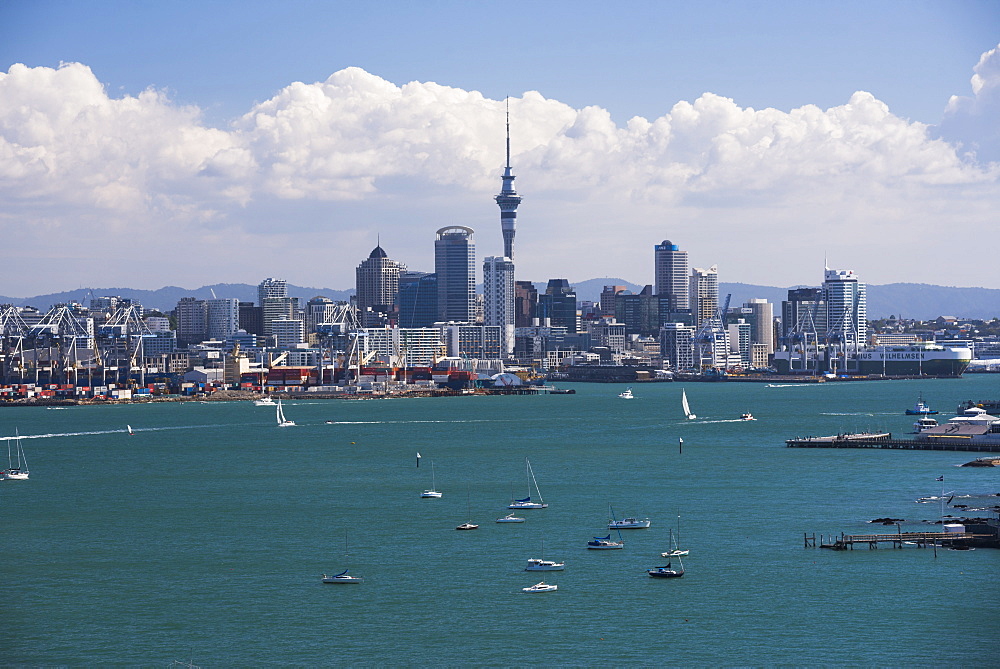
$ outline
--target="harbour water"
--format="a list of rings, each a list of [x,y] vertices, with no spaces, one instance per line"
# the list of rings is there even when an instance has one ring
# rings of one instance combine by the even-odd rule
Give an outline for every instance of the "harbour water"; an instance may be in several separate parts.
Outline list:
[[[976,455],[954,452],[786,449],[784,438],[864,430],[910,431],[914,418],[903,415],[919,395],[948,418],[960,401],[1000,396],[1000,376],[971,375],[955,380],[835,383],[770,387],[764,384],[686,384],[696,421],[683,420],[679,384],[636,385],[632,401],[617,398],[624,386],[578,384],[576,395],[436,398],[365,401],[288,401],[284,410],[296,427],[276,428],[274,410],[243,402],[0,409],[0,436],[21,433],[31,479],[0,482],[0,665],[164,666],[181,659],[204,667],[278,665],[621,665],[904,664],[995,665],[1000,551],[864,550],[837,552],[803,548],[803,533],[858,533],[887,529],[865,522],[880,517],[905,518],[902,529],[928,529],[942,509],[914,500],[946,491],[978,501],[1000,492],[998,469],[956,467]],[[610,504],[617,514],[652,518],[650,529],[623,531],[625,550],[587,551],[587,539],[605,534]],[[524,459],[528,456],[548,509],[523,511],[524,524],[496,524],[511,497],[528,494]],[[686,574],[682,579],[651,579],[644,570],[659,565],[679,516]],[[565,571],[541,574],[522,571],[527,558],[542,556],[567,562]],[[322,585],[320,576],[347,568],[366,579],[362,585]],[[545,577],[559,591],[528,595],[520,591]],[[431,484],[431,460],[442,499],[419,498]],[[478,531],[455,532],[470,510]],[[758,421],[738,421],[749,410]]]

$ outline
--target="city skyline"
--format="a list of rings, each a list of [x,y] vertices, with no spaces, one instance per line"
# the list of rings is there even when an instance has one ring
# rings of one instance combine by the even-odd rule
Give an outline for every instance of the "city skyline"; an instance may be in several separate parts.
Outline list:
[[[593,2],[574,14],[559,2],[532,12],[513,38],[510,58],[484,47],[501,28],[480,26],[484,9],[444,3],[420,14],[406,9],[367,37],[388,47],[376,53],[353,38],[333,50],[316,27],[293,39],[293,25],[310,7],[291,2],[280,22],[266,3],[251,3],[230,23],[215,21],[233,5],[180,3],[171,10],[110,1],[97,8],[42,2],[4,6],[0,47],[0,184],[0,225],[14,243],[4,246],[1,294],[28,296],[85,285],[116,284],[151,289],[173,284],[254,283],[264,273],[301,285],[352,287],[354,269],[380,241],[410,268],[433,268],[433,231],[452,224],[477,230],[479,257],[500,256],[504,248],[494,200],[507,165],[518,175],[517,278],[522,279],[617,277],[642,285],[655,283],[648,246],[669,239],[690,254],[691,265],[720,267],[720,280],[779,286],[811,284],[817,265],[854,269],[871,285],[901,282],[1000,288],[1000,268],[988,262],[941,260],[943,236],[964,258],[963,241],[989,229],[1000,206],[1000,66],[994,2],[920,3],[902,12],[855,3],[791,13],[783,3],[765,3],[756,16],[744,6],[712,2],[702,8],[644,6],[648,21],[641,27]],[[376,26],[378,11],[312,8],[338,26],[338,34]],[[232,45],[267,25],[262,55]],[[170,25],[196,25],[187,44],[172,43]],[[770,22],[767,47],[742,34]],[[505,101],[510,98],[510,156],[507,161]],[[836,29],[826,37],[813,25],[819,17]],[[547,50],[528,38],[551,31]],[[574,43],[581,33],[593,37],[592,51]],[[459,47],[470,57],[447,59],[442,52]],[[419,29],[427,28],[415,50],[406,48]],[[149,262],[160,248],[170,262]],[[294,42],[290,56],[274,55]]]

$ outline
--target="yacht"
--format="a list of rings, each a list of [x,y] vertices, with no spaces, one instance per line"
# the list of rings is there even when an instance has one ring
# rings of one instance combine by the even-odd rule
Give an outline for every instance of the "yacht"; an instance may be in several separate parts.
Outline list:
[[[635,529],[650,528],[650,520],[647,518],[643,519],[639,519],[632,517],[627,517],[620,520],[613,520],[609,521],[608,528],[609,530],[620,529]]]
[[[496,519],[496,523],[521,523],[525,522],[525,518],[516,516],[512,513],[505,516]]]
[[[255,406],[274,406],[275,403],[271,396],[267,395],[262,398],[255,400],[254,403]]]
[[[332,576],[328,576],[324,573],[322,576],[322,582],[326,584],[355,584],[363,582],[363,577],[357,576],[352,576],[348,574],[348,570],[345,569],[343,572]]]
[[[531,558],[527,560],[527,565],[524,570],[527,571],[560,571],[565,569],[565,562],[559,562],[537,558]]]
[[[618,397],[624,399],[633,399],[634,396],[630,387],[623,392],[619,393]]]
[[[522,591],[528,593],[532,593],[554,591],[558,590],[558,586],[553,584],[548,584],[543,581],[536,584],[530,587],[522,588]]]
[[[605,537],[595,537],[590,541],[588,541],[587,546],[588,549],[599,550],[622,549],[624,548],[624,542],[620,540],[616,542],[612,540],[610,534]]]
[[[757,419],[751,414],[752,413],[747,412],[741,415],[740,420],[745,421],[753,421]]]

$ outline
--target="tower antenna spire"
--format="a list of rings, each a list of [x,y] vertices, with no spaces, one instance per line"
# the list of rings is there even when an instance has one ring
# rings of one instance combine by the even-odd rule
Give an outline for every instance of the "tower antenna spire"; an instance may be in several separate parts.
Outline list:
[[[513,184],[515,177],[512,172],[510,154],[510,125],[509,96],[505,98],[506,106],[506,162],[504,172],[502,176],[502,185],[501,192],[494,198],[500,209],[501,217],[501,225],[504,243],[504,256],[513,259],[513,243],[515,232],[516,210],[521,201],[521,197],[517,195]]]
[[[509,95],[506,99],[506,168],[510,170],[510,126],[509,103]]]

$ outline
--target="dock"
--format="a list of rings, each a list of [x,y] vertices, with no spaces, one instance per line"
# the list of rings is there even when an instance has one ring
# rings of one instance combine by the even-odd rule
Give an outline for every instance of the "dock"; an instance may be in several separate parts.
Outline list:
[[[904,545],[913,545],[920,548],[924,548],[945,545],[950,545],[957,541],[964,543],[970,540],[988,538],[989,535],[979,535],[966,532],[899,532],[895,533],[848,535],[842,534],[838,537],[833,534],[826,542],[821,534],[818,547],[835,550],[853,550],[856,544],[866,545],[871,550],[877,549],[880,544],[891,544],[893,548],[902,549]],[[817,547],[816,535],[804,535],[804,547]]]
[[[956,440],[947,442],[924,440],[894,438],[891,433],[858,433],[819,437],[800,437],[786,440],[786,448],[858,448],[943,451],[965,451],[991,453],[1000,453],[1000,443],[972,443],[967,440]]]

